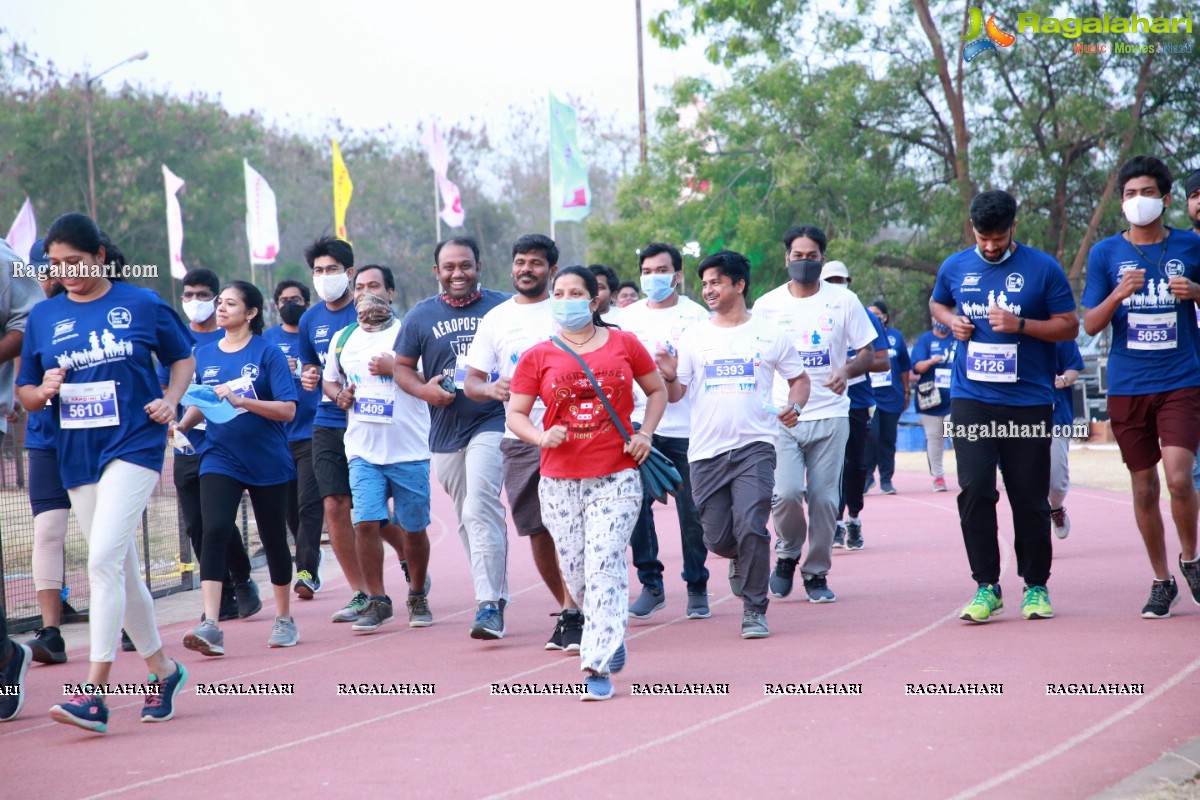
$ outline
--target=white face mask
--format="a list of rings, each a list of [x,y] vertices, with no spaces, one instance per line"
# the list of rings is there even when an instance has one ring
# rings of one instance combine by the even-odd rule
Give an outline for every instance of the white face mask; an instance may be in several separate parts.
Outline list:
[[[189,300],[183,302],[183,309],[190,321],[200,324],[208,320],[214,312],[215,306],[215,300]]]
[[[987,263],[993,265],[993,266],[1001,264],[1009,258],[1013,251],[1011,241],[1009,245],[1003,252],[1003,254],[997,261],[991,261],[984,257],[982,252],[978,245],[976,246],[975,251],[978,256]]]
[[[1123,201],[1122,208],[1125,216],[1130,223],[1135,226],[1145,226],[1151,224],[1163,214],[1164,204],[1162,197],[1154,198],[1142,196],[1136,196]]]
[[[347,273],[343,272],[335,274],[319,275],[314,276],[314,287],[318,295],[327,302],[333,302],[341,298],[345,293],[349,285]]]

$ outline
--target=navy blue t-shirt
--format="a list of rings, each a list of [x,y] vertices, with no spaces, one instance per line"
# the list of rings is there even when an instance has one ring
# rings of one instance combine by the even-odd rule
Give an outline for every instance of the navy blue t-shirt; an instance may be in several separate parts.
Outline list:
[[[1200,386],[1200,335],[1195,324],[1195,303],[1191,300],[1178,300],[1167,290],[1170,277],[1183,276],[1200,283],[1200,236],[1166,226],[1168,235],[1162,244],[1139,245],[1144,257],[1119,233],[1094,244],[1089,254],[1087,277],[1081,304],[1087,308],[1096,308],[1112,293],[1126,270],[1145,269],[1145,284],[1142,290],[1124,301],[1111,318],[1112,334],[1108,365],[1108,394],[1115,396],[1144,395]]]
[[[1069,369],[1083,371],[1084,363],[1077,342],[1072,340],[1056,343],[1056,372],[1059,376]],[[1073,391],[1071,387],[1056,390],[1056,395],[1053,413],[1053,425],[1068,426],[1074,422]]]
[[[302,365],[319,364],[323,371],[330,344],[337,332],[357,321],[357,313],[354,303],[350,302],[339,311],[331,311],[322,300],[306,311],[299,322],[299,338],[300,358]],[[319,403],[313,420],[315,426],[344,429],[347,425],[346,414],[320,392],[320,382],[318,382]]]
[[[298,399],[296,414],[292,422],[286,425],[288,441],[294,442],[312,439],[312,424],[322,393],[319,385],[310,392],[304,391],[299,377],[294,377],[294,384]],[[276,345],[285,356],[296,359],[298,364],[302,364],[299,345],[300,334],[287,332],[280,324],[264,331],[263,337],[269,342]]]
[[[200,474],[223,474],[252,486],[281,485],[297,477],[287,440],[285,423],[268,419],[247,410],[227,423],[207,423],[208,432],[201,450]],[[231,353],[223,352],[218,341],[198,348],[196,354],[198,383],[214,386],[249,377],[255,398],[266,401],[297,401],[296,391],[286,358],[278,348],[260,335],[254,335],[241,350]]]
[[[87,302],[74,301],[65,293],[35,305],[29,316],[24,337],[18,385],[40,385],[48,368],[67,367],[66,379],[52,409],[40,413],[59,413],[58,462],[65,489],[97,483],[104,468],[116,458],[161,473],[165,453],[167,425],[153,422],[143,407],[162,396],[153,357],[168,365],[189,356],[192,340],[178,314],[153,291],[116,281],[103,296]]]
[[[44,409],[28,412],[25,434],[25,448],[29,450],[38,450],[55,451],[57,447],[57,440],[59,432],[57,398],[54,398]]]
[[[976,327],[969,342],[960,342],[952,376],[952,390],[955,398],[999,405],[1020,406],[1052,405],[1054,401],[1054,343],[1022,334],[993,332],[988,321],[988,309],[992,303],[1018,316],[1034,320],[1048,320],[1052,315],[1072,312],[1075,308],[1074,298],[1065,273],[1052,256],[1020,243],[1010,257],[1000,264],[988,263],[972,248],[953,254],[940,267],[933,293],[933,301],[956,308],[956,314],[969,318]]]
[[[877,409],[889,413],[902,413],[905,409],[904,387],[901,376],[911,371],[911,363],[908,350],[902,334],[897,329],[888,327],[885,331],[890,364],[889,373],[871,373],[872,376],[882,376],[872,379]],[[882,377],[886,375],[886,386]]]
[[[405,317],[394,347],[397,355],[420,360],[426,380],[437,374],[454,377],[456,385],[455,400],[446,407],[431,407],[430,450],[435,453],[455,452],[465,447],[476,433],[486,431],[503,432],[505,427],[505,409],[500,401],[477,402],[466,397],[463,391],[466,369],[466,357],[479,322],[487,312],[508,300],[510,295],[484,288],[481,298],[466,307],[454,308],[437,296],[420,301]]]
[[[923,333],[916,341],[910,355],[913,363],[929,360],[935,355],[942,355],[942,361],[919,376],[917,386],[933,382],[937,384],[942,401],[936,406],[926,409],[918,409],[920,413],[935,416],[947,416],[950,411],[951,389],[951,377],[956,351],[956,339],[950,334],[940,338],[931,330]]]
[[[876,373],[868,372],[863,376],[863,380],[848,386],[847,393],[851,402],[850,409],[869,408],[876,405],[876,397],[872,387],[871,376]],[[889,349],[883,326],[878,317],[868,311],[867,315],[876,331],[876,337],[871,346],[873,352]],[[852,358],[856,355],[856,350],[848,349],[848,356]]]

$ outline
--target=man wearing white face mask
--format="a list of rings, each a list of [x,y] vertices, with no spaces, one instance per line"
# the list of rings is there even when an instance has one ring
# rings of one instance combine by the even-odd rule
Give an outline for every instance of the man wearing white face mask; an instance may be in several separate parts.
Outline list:
[[[1129,229],[1096,243],[1089,253],[1087,280],[1082,300],[1085,330],[1094,336],[1112,324],[1112,343],[1109,357],[1108,414],[1124,461],[1131,474],[1135,516],[1155,577],[1149,600],[1141,612],[1144,618],[1166,618],[1180,597],[1169,564],[1159,503],[1160,487],[1157,466],[1162,459],[1170,494],[1172,514],[1182,550],[1178,562],[1196,603],[1200,605],[1200,559],[1197,552],[1197,496],[1190,478],[1200,437],[1200,337],[1195,322],[1195,307],[1200,295],[1200,237],[1163,225],[1162,214],[1171,201],[1172,174],[1160,159],[1140,155],[1123,164],[1117,176]]]

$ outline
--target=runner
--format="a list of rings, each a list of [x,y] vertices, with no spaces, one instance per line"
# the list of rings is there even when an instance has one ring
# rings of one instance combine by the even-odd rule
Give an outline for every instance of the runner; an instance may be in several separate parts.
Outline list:
[[[616,295],[619,289],[620,282],[618,277],[612,268],[602,264],[592,264],[588,268],[598,280],[601,318],[610,325],[617,325],[620,315],[621,309],[615,302]]]
[[[391,521],[404,531],[409,573],[417,586],[424,586],[429,562],[430,482],[429,477],[429,410],[423,401],[404,393],[397,395],[394,373],[394,346],[401,327],[391,307],[395,289],[393,272],[387,267],[372,264],[362,267],[355,276],[356,323],[336,333],[325,361],[322,391],[349,415],[344,444],[349,467],[358,560],[369,600],[351,629],[359,633],[372,633],[393,617],[393,602],[384,590],[382,526]],[[410,627],[427,627],[433,623],[426,592],[409,588],[406,600]],[[388,495],[394,500],[394,512],[389,514]]]
[[[660,345],[675,350],[684,331],[692,325],[708,319],[709,311],[678,292],[682,277],[682,255],[671,245],[652,241],[639,252],[642,288],[647,297],[621,309],[621,328],[637,336],[648,352],[654,353]],[[682,578],[687,590],[686,614],[691,620],[711,617],[707,588],[709,573],[705,565],[707,550],[704,543],[704,531],[693,498],[688,457],[692,397],[668,405],[652,436],[652,445],[669,458],[684,480],[675,497],[675,509],[679,521],[683,564]],[[646,496],[630,540],[632,555],[643,590],[628,608],[630,616],[639,619],[649,619],[666,604],[662,564],[658,557],[659,548],[653,513],[654,498]],[[645,411],[645,398],[638,390],[632,418],[635,428],[641,428]]]
[[[550,338],[557,332],[549,300],[549,284],[557,269],[558,250],[554,242],[544,235],[530,234],[517,239],[512,248],[512,276],[517,295],[489,311],[479,323],[468,353],[464,394],[477,402],[496,401],[509,402],[512,375],[521,355],[533,346]],[[543,522],[538,491],[540,475],[540,449],[537,445],[522,441],[510,430],[505,432],[500,448],[503,455],[503,481],[518,535],[527,537],[540,575],[561,609],[554,632],[545,646],[547,650],[580,651],[585,619],[566,591],[558,564],[555,543]],[[536,400],[529,413],[532,424],[540,425],[546,407]]]
[[[182,665],[166,656],[156,628],[152,598],[142,578],[137,545],[137,529],[163,465],[167,424],[175,419],[175,408],[194,370],[190,338],[177,314],[152,291],[98,277],[87,268],[109,262],[105,238],[91,219],[81,214],[66,214],[53,222],[44,241],[53,266],[75,269],[75,274],[61,278],[66,293],[37,304],[29,314],[16,389],[25,408],[40,408],[52,401],[59,417],[58,458],[61,477],[89,547],[90,633],[91,651],[86,690],[51,708],[52,719],[101,733],[107,730],[108,709],[103,699],[123,624],[151,673],[148,682],[157,685],[158,693],[148,695],[141,714],[142,721],[167,721],[174,716],[173,700],[188,676]],[[152,353],[171,368],[167,393],[162,394],[154,369]]]
[[[572,600],[584,607],[586,620],[581,643],[581,669],[588,673],[583,700],[607,700],[614,695],[610,674],[622,670],[626,659],[625,634],[628,611],[628,569],[625,551],[642,502],[642,482],[637,468],[651,452],[651,437],[666,406],[665,391],[653,359],[634,335],[609,327],[600,317],[597,277],[584,267],[566,267],[552,278],[551,312],[560,329],[556,342],[540,342],[522,355],[513,375],[507,425],[520,439],[541,449],[539,496]],[[631,435],[635,382],[647,396],[643,430]],[[535,425],[529,416],[536,396],[545,404],[543,425]],[[606,391],[607,401],[598,400],[596,384]],[[627,443],[618,426],[630,436]]]
[[[868,372],[873,363],[876,333],[861,302],[850,290],[820,281],[827,241],[824,232],[813,226],[793,226],[783,239],[790,281],[762,296],[754,305],[754,315],[771,323],[792,342],[812,380],[811,394],[797,425],[778,431],[775,488],[771,506],[775,529],[777,561],[770,580],[772,595],[783,598],[791,594],[795,569],[800,567],[809,603],[832,603],[837,599],[827,583],[840,496],[841,470],[849,432],[849,399],[845,393],[848,380]],[[775,381],[773,401],[778,408],[786,405],[787,385],[781,377]],[[809,548],[802,566],[799,560],[806,538]],[[807,498],[808,520],[803,508]],[[853,360],[846,353],[856,351]]]
[[[178,427],[186,435],[205,415],[210,423],[200,455],[200,495],[205,512],[200,576],[205,610],[201,623],[184,637],[184,646],[208,656],[224,655],[224,633],[219,629],[220,577],[225,573],[228,538],[238,536],[237,515],[243,493],[249,494],[260,539],[266,556],[277,611],[268,647],[291,647],[299,642],[299,633],[290,612],[291,556],[286,533],[286,509],[288,485],[297,476],[287,447],[286,426],[294,417],[298,397],[285,355],[263,337],[263,294],[251,283],[234,280],[221,291],[216,310],[217,326],[223,330],[224,338],[196,349],[196,372],[200,386],[213,388],[204,393],[191,390],[185,400],[194,407],[188,409]]]
[[[620,283],[616,295],[616,307],[623,308],[639,300],[639,292],[638,285],[634,282],[630,280],[625,280]]]
[[[485,641],[505,636],[504,611],[509,596],[507,582],[507,533],[504,508],[500,500],[503,459],[500,449],[504,433],[504,406],[497,399],[478,403],[462,393],[466,372],[467,354],[481,320],[492,309],[510,299],[508,294],[480,288],[482,266],[478,244],[470,237],[454,237],[436,245],[434,274],[443,292],[417,304],[406,316],[395,343],[395,378],[398,385],[411,396],[429,403],[431,416],[429,446],[437,479],[454,503],[459,535],[470,565],[478,610],[469,635]],[[418,361],[423,365],[428,381],[416,372]]]
[[[742,639],[766,638],[769,634],[767,620],[770,537],[766,527],[775,479],[776,440],[779,426],[794,428],[808,399],[810,385],[802,359],[788,339],[774,326],[745,307],[750,285],[750,264],[742,254],[722,250],[704,259],[697,268],[706,305],[715,313],[711,318],[688,328],[680,338],[677,355],[660,346],[655,354],[671,403],[693,394],[688,455],[693,495],[702,520],[705,545],[712,553],[730,560],[729,576],[732,593],[743,599]],[[781,410],[773,405],[772,386],[777,374],[787,382],[788,392]]]
[[[900,417],[908,407],[911,399],[909,381],[912,365],[903,335],[892,324],[887,306],[878,299],[867,308],[883,324],[888,345],[889,371],[871,373],[871,381],[876,401],[876,411],[872,418],[865,458],[868,484],[872,483],[874,472],[878,468],[881,493],[887,495],[897,494],[892,482],[895,469],[895,457],[898,422]]]
[[[1112,324],[1111,347],[1108,362],[1108,411],[1114,434],[1131,477],[1135,517],[1154,575],[1150,598],[1142,610],[1143,618],[1168,618],[1179,593],[1170,571],[1163,522],[1159,508],[1160,486],[1157,465],[1161,458],[1171,500],[1171,511],[1182,551],[1177,560],[1195,601],[1200,605],[1200,560],[1197,553],[1197,495],[1190,480],[1200,435],[1196,421],[1200,414],[1200,339],[1195,322],[1196,302],[1200,297],[1200,237],[1165,225],[1161,217],[1171,198],[1172,175],[1164,163],[1153,156],[1138,156],[1125,163],[1116,174],[1130,228],[1095,244],[1089,254],[1087,281],[1082,299],[1085,331],[1094,336]]]
[[[977,584],[976,595],[959,616],[966,621],[985,622],[1002,611],[997,515],[996,465],[1002,471],[1013,516],[1018,572],[1025,584],[1021,613],[1026,620],[1053,617],[1046,586],[1052,561],[1049,503],[1050,432],[1055,378],[1054,342],[1073,340],[1078,329],[1073,296],[1063,270],[1051,256],[1014,241],[1017,205],[1012,195],[996,189],[975,196],[968,209],[978,246],[951,255],[940,267],[930,305],[935,319],[951,328],[963,351],[953,364],[951,421],[958,473],[960,522],[973,578]],[[992,428],[1016,426],[1017,434],[1005,436],[993,433]]]
[[[296,480],[288,485],[287,526],[295,541],[295,562],[296,570],[294,590],[301,599],[311,599],[321,586],[320,568],[323,556],[320,546],[323,512],[319,488],[313,471],[312,450],[312,424],[321,396],[319,390],[305,391],[300,382],[300,347],[299,322],[310,303],[310,289],[299,281],[283,280],[275,287],[273,298],[281,323],[265,331],[263,335],[268,342],[276,345],[287,358],[290,371],[296,376],[294,384],[298,399],[295,417],[287,425],[288,444],[297,474]]]
[[[1056,342],[1056,357],[1055,400],[1053,412],[1053,422],[1059,432],[1052,441],[1049,499],[1052,529],[1057,538],[1065,539],[1070,531],[1070,521],[1063,503],[1070,489],[1069,468],[1069,451],[1071,437],[1065,432],[1074,424],[1074,408],[1072,386],[1078,379],[1080,371],[1084,369],[1083,360],[1076,341]]]
[[[951,402],[951,381],[956,350],[955,340],[950,335],[950,328],[935,319],[931,319],[931,330],[924,332],[915,342],[911,355],[914,373],[918,375],[916,403],[920,420],[925,433],[927,461],[935,493],[947,491],[943,465],[946,439],[943,424],[950,412]]]

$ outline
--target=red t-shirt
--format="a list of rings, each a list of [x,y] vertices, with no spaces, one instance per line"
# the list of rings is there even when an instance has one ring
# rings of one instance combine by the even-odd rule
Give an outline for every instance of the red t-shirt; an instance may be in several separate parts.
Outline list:
[[[547,406],[543,425],[546,430],[560,423],[568,428],[568,437],[559,447],[541,450],[541,474],[546,477],[578,479],[598,477],[637,467],[636,461],[623,452],[624,442],[603,404],[596,396],[593,386],[575,358],[561,350],[552,341],[543,341],[521,355],[511,381],[510,392],[540,397]],[[656,371],[656,363],[634,334],[609,328],[609,339],[603,346],[582,356],[604,391],[627,433],[633,432],[630,416],[633,409],[635,377]]]

